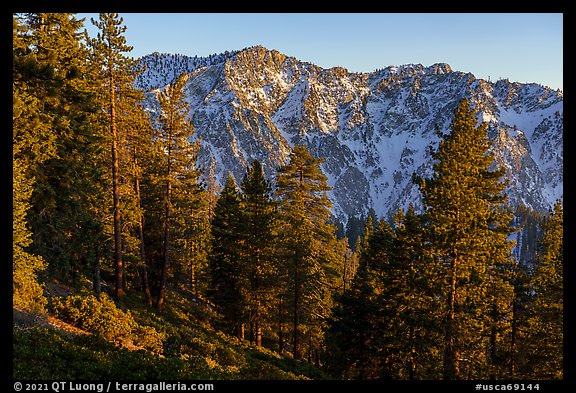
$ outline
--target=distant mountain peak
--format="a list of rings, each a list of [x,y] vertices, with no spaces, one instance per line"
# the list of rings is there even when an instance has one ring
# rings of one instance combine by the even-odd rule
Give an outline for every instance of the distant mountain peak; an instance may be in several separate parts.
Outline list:
[[[426,151],[439,143],[434,130],[437,126],[447,133],[456,105],[465,96],[478,110],[478,119],[488,124],[498,166],[505,166],[510,183],[509,194],[512,205],[524,204],[541,211],[546,210],[563,194],[563,92],[535,84],[526,84],[500,80],[493,82],[476,78],[473,74],[454,70],[446,63],[389,66],[367,73],[353,73],[343,67],[323,68],[259,45],[202,58],[154,53],[141,59],[148,69],[138,78],[137,85],[147,91],[161,88],[183,71],[192,74],[187,86],[190,115],[198,137],[202,138],[201,163],[207,168],[212,157],[216,162],[216,171],[223,180],[229,170],[240,180],[252,159],[260,159],[270,177],[287,159],[292,145],[303,142],[315,155],[326,159],[322,167],[329,179],[335,215],[344,222],[351,216],[359,217],[372,208],[380,215],[390,214],[412,202],[419,206],[419,191],[411,182],[412,173],[430,174],[431,162]],[[146,105],[153,109],[155,101],[151,92]]]

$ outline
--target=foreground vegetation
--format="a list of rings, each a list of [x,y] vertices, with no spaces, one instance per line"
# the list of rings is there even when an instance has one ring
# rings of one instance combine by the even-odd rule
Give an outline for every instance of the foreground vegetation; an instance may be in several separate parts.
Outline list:
[[[207,308],[192,301],[189,293],[178,291],[168,293],[169,303],[162,311],[147,308],[138,294],[127,295],[117,307],[105,293],[99,299],[85,291],[79,294],[49,299],[50,315],[18,311],[13,330],[14,366],[13,378],[17,380],[36,379],[58,380],[83,379],[139,380],[144,379],[177,380],[249,379],[258,380],[326,379],[328,375],[306,362],[293,359],[289,356],[280,356],[276,352],[257,347],[213,329],[208,322],[214,316]],[[63,323],[55,324],[55,320],[69,322],[76,330]],[[37,322],[46,321],[49,316],[53,324]]]

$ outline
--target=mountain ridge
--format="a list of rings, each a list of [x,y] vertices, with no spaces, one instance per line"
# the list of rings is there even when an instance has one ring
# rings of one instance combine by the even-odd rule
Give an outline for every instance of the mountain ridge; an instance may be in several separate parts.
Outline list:
[[[247,165],[254,159],[261,160],[268,175],[273,177],[277,167],[286,162],[292,145],[305,143],[314,155],[326,158],[322,168],[329,180],[335,216],[345,223],[349,217],[365,215],[372,208],[380,215],[388,215],[412,202],[419,206],[419,192],[411,181],[412,173],[430,175],[431,161],[426,151],[437,146],[436,126],[447,133],[456,104],[466,96],[478,110],[478,119],[488,124],[490,138],[495,141],[494,150],[496,162],[507,169],[511,205],[523,204],[540,211],[548,210],[562,194],[563,134],[563,92],[534,83],[526,84],[501,79],[495,82],[476,78],[473,74],[453,70],[448,63],[436,63],[426,67],[420,64],[390,66],[367,73],[350,72],[342,67],[324,68],[258,45],[201,58],[181,55],[151,54],[140,59],[147,69],[138,79],[136,85],[147,92],[146,106],[153,114],[157,109],[154,94],[182,72],[191,74],[186,89],[196,136],[202,138],[200,164],[207,169],[211,158],[215,160],[217,177],[221,184],[229,170],[240,181]]]

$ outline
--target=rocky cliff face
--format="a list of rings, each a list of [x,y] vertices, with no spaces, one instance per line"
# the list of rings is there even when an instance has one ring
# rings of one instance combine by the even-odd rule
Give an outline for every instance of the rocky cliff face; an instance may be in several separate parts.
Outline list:
[[[335,216],[345,223],[350,215],[360,216],[372,208],[380,215],[391,213],[411,202],[419,206],[420,193],[411,181],[412,174],[430,175],[432,161],[425,151],[437,147],[436,126],[447,133],[456,104],[465,96],[478,108],[479,121],[488,122],[497,164],[505,167],[510,181],[509,196],[513,204],[522,203],[540,211],[548,209],[563,193],[563,93],[540,85],[515,83],[504,80],[493,82],[475,78],[472,74],[452,70],[448,64],[392,66],[369,73],[352,73],[343,68],[325,69],[259,46],[238,51],[200,58],[155,53],[140,59],[148,68],[137,81],[138,87],[148,91],[147,105],[153,113],[156,109],[154,91],[161,89],[183,71],[190,73],[187,94],[196,135],[202,139],[200,164],[207,169],[211,159],[215,159],[218,178],[223,179],[229,170],[240,180],[252,159],[260,159],[268,175],[273,176],[277,167],[285,163],[293,144],[306,144],[314,155],[325,158],[322,171],[328,176]]]

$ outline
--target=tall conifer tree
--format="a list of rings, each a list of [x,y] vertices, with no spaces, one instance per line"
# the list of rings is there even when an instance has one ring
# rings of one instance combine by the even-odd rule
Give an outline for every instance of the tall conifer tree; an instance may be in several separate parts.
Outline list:
[[[157,307],[161,307],[164,301],[169,269],[172,243],[171,236],[172,223],[176,213],[179,217],[190,205],[197,204],[198,181],[199,173],[196,167],[197,157],[200,145],[198,141],[194,142],[189,141],[195,131],[187,116],[190,110],[185,99],[185,87],[189,76],[183,72],[174,82],[170,84],[158,95],[161,111],[158,121],[160,126],[155,137],[164,153],[163,162],[159,177],[164,189],[164,208],[163,229],[164,233],[162,257],[160,286],[156,303]],[[188,211],[188,216],[192,213]]]
[[[153,303],[149,273],[147,249],[144,230],[145,212],[145,203],[142,196],[142,184],[151,181],[150,176],[156,169],[156,157],[158,153],[158,145],[153,137],[154,130],[149,117],[143,109],[141,101],[144,95],[135,91],[133,96],[125,102],[129,104],[126,108],[126,115],[120,123],[125,131],[125,143],[118,149],[122,159],[121,166],[124,179],[123,186],[124,203],[123,234],[125,246],[124,260],[132,256],[138,269],[132,273],[139,276],[146,303],[151,306]],[[125,274],[124,283],[129,279]]]
[[[38,310],[43,310],[46,303],[42,293],[42,288],[38,280],[38,274],[47,267],[45,261],[40,257],[30,252],[29,247],[32,242],[32,232],[29,225],[30,201],[35,182],[34,169],[47,159],[54,156],[54,134],[49,131],[50,116],[42,112],[42,102],[40,76],[54,74],[53,66],[40,63],[32,48],[33,32],[24,18],[13,16],[13,125],[13,192],[12,196],[13,208],[13,306],[20,308]]]
[[[208,293],[209,298],[215,303],[223,316],[224,328],[228,333],[233,334],[240,338],[244,338],[244,326],[241,320],[241,309],[243,302],[239,285],[241,245],[241,224],[240,199],[234,177],[230,173],[216,203],[211,228],[211,246],[208,261],[211,283]]]
[[[122,298],[124,285],[124,269],[122,255],[123,246],[122,242],[120,164],[120,158],[119,149],[122,144],[121,136],[122,132],[119,128],[119,103],[134,91],[133,85],[136,75],[136,61],[124,54],[134,49],[127,45],[125,36],[126,26],[122,26],[124,20],[116,13],[101,13],[98,21],[90,20],[99,30],[96,38],[90,40],[93,56],[93,62],[99,69],[102,75],[97,79],[103,81],[100,92],[102,99],[104,111],[108,117],[106,123],[109,130],[108,140],[110,144],[112,184],[114,249],[115,289],[114,293],[116,299]]]
[[[374,229],[372,217],[368,217],[361,243],[357,246],[360,253],[359,264],[350,288],[337,296],[332,315],[329,322],[327,334],[327,345],[330,370],[344,379],[357,379],[362,380],[382,378],[383,363],[378,353],[377,340],[382,333],[378,322],[381,318],[377,293],[378,281],[378,274],[375,269],[374,262],[379,260],[382,256],[381,250],[378,245],[384,234]]]
[[[416,213],[414,206],[410,204],[406,212],[399,210],[394,216],[394,229],[393,240],[389,248],[388,258],[382,260],[381,271],[379,284],[381,288],[380,301],[385,322],[381,328],[383,339],[381,350],[388,360],[389,372],[394,379],[426,379],[436,376],[438,370],[436,366],[441,360],[435,352],[439,339],[439,332],[435,328],[434,313],[440,306],[437,293],[434,289],[434,275],[429,272],[425,257],[426,237],[426,224],[422,216]]]
[[[476,115],[467,100],[463,99],[456,110],[449,135],[445,135],[433,157],[436,161],[432,178],[419,181],[429,224],[427,238],[431,241],[430,254],[434,262],[429,268],[440,273],[441,295],[445,302],[441,317],[444,321],[443,374],[444,379],[453,379],[487,377],[491,362],[489,353],[490,342],[482,337],[490,337],[495,318],[506,312],[509,306],[505,299],[512,299],[512,287],[503,276],[506,266],[510,263],[512,242],[507,239],[512,231],[509,225],[511,217],[504,208],[506,203],[505,184],[500,178],[505,174],[503,169],[491,170],[494,160],[490,150],[491,144],[488,138],[486,124],[477,125]]]
[[[244,273],[241,288],[245,293],[243,297],[250,324],[250,336],[258,346],[262,346],[262,331],[273,306],[278,285],[276,281],[275,252],[277,232],[277,227],[276,207],[270,196],[271,190],[259,161],[254,160],[248,169],[241,184],[241,211],[243,224],[241,228],[242,240],[242,253],[241,268]]]
[[[331,203],[326,193],[330,189],[326,182],[327,178],[320,169],[320,165],[323,161],[312,156],[305,146],[295,145],[291,154],[289,162],[278,170],[276,192],[279,197],[279,207],[282,218],[281,238],[283,258],[287,264],[285,268],[287,273],[288,287],[285,294],[291,318],[293,357],[300,358],[302,354],[303,338],[307,339],[309,348],[318,349],[322,342],[322,333],[330,313],[332,293],[338,287],[335,281],[342,276],[340,270],[343,264],[343,255],[337,254],[336,226],[329,224]]]
[[[530,377],[538,379],[563,379],[563,345],[564,341],[563,322],[563,209],[562,201],[557,201],[552,211],[546,219],[544,225],[544,234],[538,248],[534,272],[530,278],[530,288],[533,294],[528,305],[529,313],[526,342],[529,349],[529,359],[528,364]]]
[[[94,73],[87,60],[89,53],[83,42],[82,23],[71,14],[59,13],[27,14],[22,20],[26,27],[24,34],[18,33],[15,42],[15,69],[14,86],[19,86],[15,93],[14,130],[26,130],[15,134],[15,146],[37,137],[32,149],[21,146],[18,159],[25,159],[28,174],[36,180],[30,198],[32,210],[28,220],[34,234],[31,249],[49,261],[49,272],[65,279],[76,277],[75,272],[83,274],[92,272],[99,259],[100,246],[104,241],[103,224],[100,213],[102,204],[103,178],[101,170],[103,143],[98,124],[98,103],[93,92]],[[35,130],[42,130],[42,135],[34,136]],[[19,102],[25,103],[25,107],[20,107]]]

